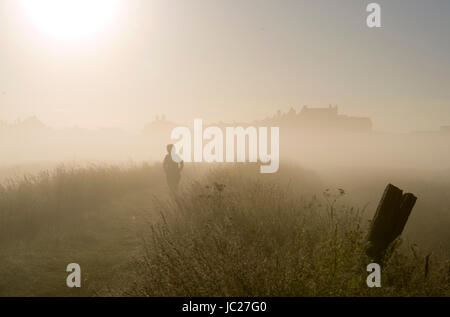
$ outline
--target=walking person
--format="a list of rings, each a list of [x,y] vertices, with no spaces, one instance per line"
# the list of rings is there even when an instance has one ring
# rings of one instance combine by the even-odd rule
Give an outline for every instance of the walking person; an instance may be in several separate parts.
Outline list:
[[[166,177],[169,189],[174,193],[178,192],[178,187],[181,177],[181,172],[184,166],[184,163],[180,156],[176,153],[175,148],[173,144],[168,144],[166,148],[167,149],[167,153],[164,159],[163,164],[163,168],[166,174]]]

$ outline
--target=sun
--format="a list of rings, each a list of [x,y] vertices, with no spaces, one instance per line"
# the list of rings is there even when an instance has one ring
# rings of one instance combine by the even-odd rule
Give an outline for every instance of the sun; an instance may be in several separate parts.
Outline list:
[[[95,35],[104,30],[111,24],[118,13],[121,0],[21,0],[21,5],[32,25],[32,27],[41,33],[63,41],[70,41],[86,39]]]

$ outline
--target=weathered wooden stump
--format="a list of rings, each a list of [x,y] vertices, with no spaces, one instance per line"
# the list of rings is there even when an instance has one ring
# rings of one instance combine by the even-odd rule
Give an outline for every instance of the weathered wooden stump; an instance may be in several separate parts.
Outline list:
[[[400,236],[404,228],[417,199],[415,195],[408,193],[403,194],[402,190],[392,184],[388,184],[381,199],[371,225],[368,240],[370,243],[365,254],[380,263],[385,251],[392,242],[399,236]]]

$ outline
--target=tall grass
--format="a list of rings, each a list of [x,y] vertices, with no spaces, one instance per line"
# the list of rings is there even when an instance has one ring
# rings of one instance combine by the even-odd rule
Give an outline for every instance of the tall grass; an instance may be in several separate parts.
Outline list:
[[[144,164],[124,167],[91,165],[87,167],[66,167],[62,165],[53,171],[47,171],[34,175],[27,175],[18,179],[11,179],[3,185],[0,185],[0,241],[4,243],[13,240],[30,239],[44,231],[61,231],[71,226],[77,226],[78,220],[88,213],[94,211],[100,206],[111,200],[116,199],[126,194],[161,182],[161,176],[157,167]]]
[[[131,290],[124,292],[130,295],[157,296],[365,296],[376,295],[389,296],[450,295],[450,275],[448,258],[433,256],[432,265],[426,265],[426,256],[414,248],[400,247],[401,240],[391,247],[382,269],[382,287],[378,289],[368,289],[366,267],[371,261],[365,256],[366,238],[368,224],[362,220],[361,212],[341,202],[345,191],[341,189],[336,191],[326,190],[321,196],[303,197],[298,194],[300,189],[284,183],[249,178],[245,179],[225,169],[209,175],[202,182],[194,184],[169,202],[159,202],[160,221],[142,233],[144,254],[138,263],[138,280]]]
[[[366,266],[371,262],[364,254],[368,224],[362,210],[350,206],[343,189],[327,190],[315,174],[284,163],[276,175],[260,175],[257,165],[245,164],[229,167],[219,165],[214,167],[186,166],[181,191],[175,195],[168,195],[165,179],[160,165],[149,166],[144,164],[123,167],[94,165],[76,168],[62,166],[53,171],[10,181],[0,187],[0,256],[5,259],[0,267],[0,294],[65,295],[80,295],[64,287],[64,266],[74,260],[82,262],[84,275],[89,277],[84,283],[82,295],[192,296],[364,296],[368,295],[421,296],[450,296],[450,261],[445,255],[420,251],[416,246],[398,240],[390,249],[382,267],[382,288],[369,289],[366,284]],[[79,231],[51,244],[51,239],[75,228]],[[28,282],[36,276],[42,276],[46,281]],[[15,241],[21,241],[20,248],[15,249]]]

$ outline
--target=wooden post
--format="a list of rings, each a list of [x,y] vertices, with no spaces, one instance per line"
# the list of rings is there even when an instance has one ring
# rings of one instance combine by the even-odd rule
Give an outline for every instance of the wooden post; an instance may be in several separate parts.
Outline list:
[[[410,193],[403,194],[402,190],[392,184],[388,184],[381,199],[372,222],[368,238],[370,244],[366,251],[366,254],[377,262],[381,262],[381,260],[387,247],[402,233],[411,212],[415,204],[417,197]]]

